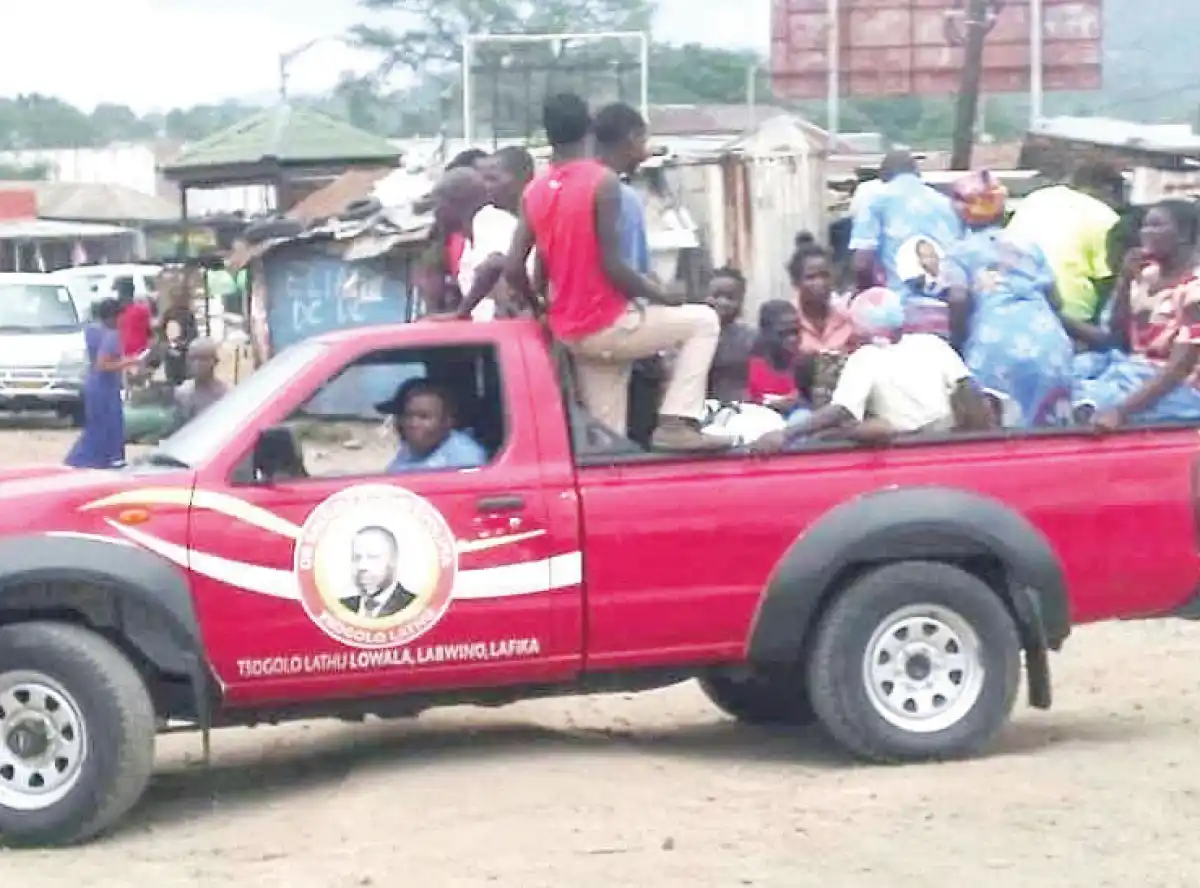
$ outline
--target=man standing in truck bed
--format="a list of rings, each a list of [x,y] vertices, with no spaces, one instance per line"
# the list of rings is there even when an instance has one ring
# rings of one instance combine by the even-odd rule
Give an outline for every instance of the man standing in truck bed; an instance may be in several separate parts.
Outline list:
[[[536,245],[549,283],[548,321],[552,334],[573,354],[584,408],[612,431],[626,434],[629,381],[633,362],[676,347],[680,348],[665,392],[651,443],[655,449],[675,451],[713,450],[727,445],[701,432],[707,381],[721,326],[714,311],[706,305],[672,305],[658,284],[628,265],[622,254],[620,233],[621,183],[617,174],[587,154],[585,143],[592,123],[586,103],[575,94],[559,94],[546,99],[543,121],[553,153],[549,169],[533,180],[524,193],[521,222],[507,261],[507,277],[516,294],[532,301],[533,292],[525,262]]]

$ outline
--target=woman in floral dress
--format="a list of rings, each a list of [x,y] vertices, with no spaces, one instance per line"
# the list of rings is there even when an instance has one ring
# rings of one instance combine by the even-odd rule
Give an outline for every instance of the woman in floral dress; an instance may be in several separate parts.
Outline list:
[[[1114,429],[1129,423],[1200,422],[1200,270],[1195,253],[1200,232],[1200,216],[1194,203],[1170,199],[1156,205],[1145,214],[1141,231],[1141,247],[1128,255],[1114,297],[1111,327],[1114,340],[1106,365],[1094,378],[1077,380],[1073,396],[1078,414],[1102,429]]]
[[[1007,194],[1002,184],[986,172],[972,173],[956,184],[951,201],[968,229],[964,238],[949,248],[944,273],[949,290],[951,337],[979,385],[999,404],[1003,426],[1023,428],[1067,425],[1071,420],[1073,346],[1058,316],[1054,292],[1054,276],[1046,257],[1037,246],[1024,242],[1002,228]]]

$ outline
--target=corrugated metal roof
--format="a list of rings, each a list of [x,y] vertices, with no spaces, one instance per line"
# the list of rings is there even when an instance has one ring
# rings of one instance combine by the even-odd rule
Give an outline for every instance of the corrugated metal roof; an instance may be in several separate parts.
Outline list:
[[[1029,130],[1032,134],[1072,141],[1174,154],[1194,154],[1200,152],[1200,137],[1188,124],[1146,124],[1105,117],[1077,117],[1061,116],[1040,120]]]
[[[265,161],[296,163],[341,160],[394,162],[401,154],[387,139],[359,129],[345,122],[305,107],[284,104],[255,113],[235,125],[188,146],[162,169],[165,174],[208,168],[258,164]]]
[[[716,134],[740,134],[756,128],[768,120],[790,114],[786,109],[770,105],[730,104],[672,104],[651,106],[649,125],[651,133],[655,136],[686,136]]]
[[[36,196],[38,214],[41,218],[95,222],[136,222],[169,221],[179,218],[178,208],[169,201],[121,185],[79,182],[54,182],[0,181],[0,190],[13,191],[32,190]]]
[[[40,220],[0,221],[0,240],[40,240],[108,237],[131,233],[133,229],[121,226],[82,222]]]
[[[305,223],[338,216],[353,202],[370,197],[376,183],[387,177],[393,170],[386,168],[356,169],[348,170],[324,187],[311,194],[298,203],[287,213],[289,217]]]

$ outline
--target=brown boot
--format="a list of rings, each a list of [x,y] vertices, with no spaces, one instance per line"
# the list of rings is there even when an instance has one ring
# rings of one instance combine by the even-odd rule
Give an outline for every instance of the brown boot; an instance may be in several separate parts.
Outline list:
[[[651,438],[651,448],[658,451],[683,452],[711,452],[727,450],[732,447],[732,439],[722,436],[707,435],[702,431],[698,422],[689,418],[662,416]]]

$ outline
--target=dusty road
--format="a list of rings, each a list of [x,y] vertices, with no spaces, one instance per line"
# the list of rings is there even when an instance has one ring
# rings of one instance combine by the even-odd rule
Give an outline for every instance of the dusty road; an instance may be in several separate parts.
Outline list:
[[[907,885],[1048,888],[1188,886],[1200,884],[1200,858],[1194,852],[1200,813],[1200,628],[1171,622],[1081,629],[1055,661],[1057,707],[1047,714],[1022,709],[990,758],[943,766],[878,769],[850,765],[815,736],[739,728],[714,711],[691,684],[643,696],[537,702],[490,712],[462,708],[428,714],[415,721],[359,726],[319,723],[217,734],[212,770],[197,767],[198,739],[184,734],[161,741],[159,771],[146,799],[119,834],[89,847],[49,853],[0,852],[0,885],[102,888],[241,885],[300,888],[512,886],[518,888],[753,886],[851,888]],[[0,432],[0,462],[59,455],[69,445],[69,432]]]

